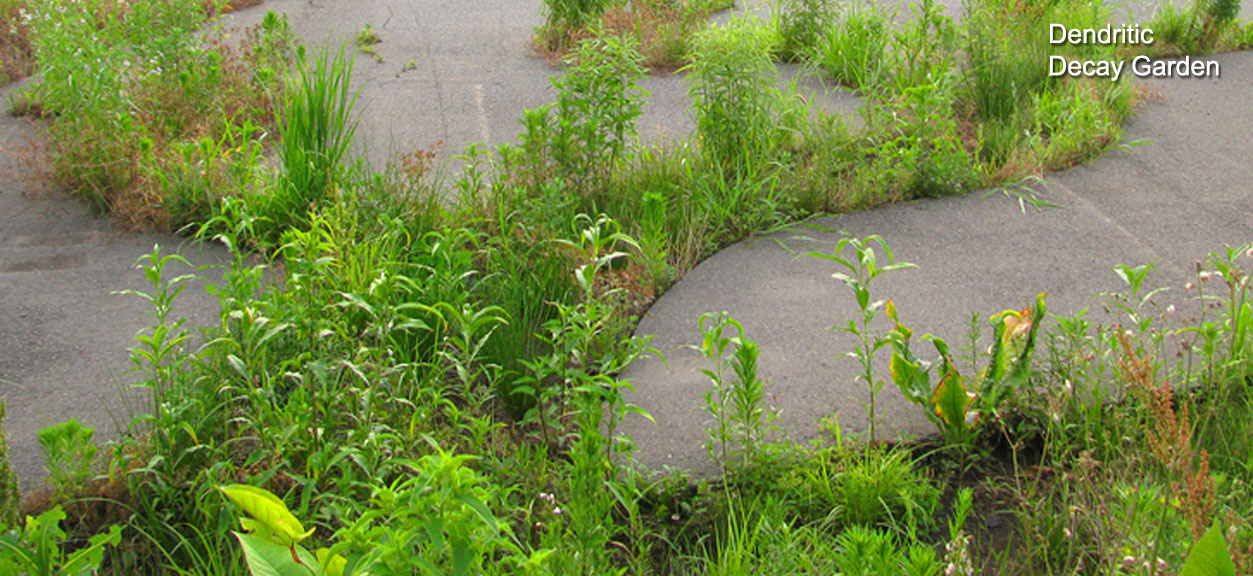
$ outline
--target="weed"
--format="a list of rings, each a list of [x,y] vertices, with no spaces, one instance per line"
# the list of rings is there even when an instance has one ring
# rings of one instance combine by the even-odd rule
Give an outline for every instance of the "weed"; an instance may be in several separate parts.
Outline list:
[[[585,40],[567,59],[570,69],[565,76],[551,81],[558,94],[556,103],[526,112],[521,148],[533,186],[556,177],[573,190],[586,191],[596,182],[602,181],[624,156],[628,145],[637,137],[636,121],[641,114],[643,99],[648,93],[637,84],[644,74],[636,44],[629,38],[604,37]]]
[[[10,458],[8,446],[8,433],[2,428],[6,410],[7,398],[0,398],[0,530],[10,527],[17,526],[19,518],[20,498],[17,474],[10,468]]]
[[[995,424],[1004,421],[1002,411],[1007,403],[1026,388],[1031,372],[1031,358],[1036,345],[1038,331],[1046,310],[1041,293],[1034,306],[1021,311],[1007,310],[991,317],[993,341],[989,356],[989,364],[977,377],[964,381],[953,362],[947,343],[940,338],[929,337],[940,355],[937,361],[939,380],[933,389],[930,383],[930,372],[933,364],[917,359],[910,346],[912,331],[900,323],[894,306],[889,301],[885,312],[897,327],[887,335],[893,349],[891,368],[893,381],[910,401],[924,407],[928,418],[934,422],[952,444],[969,450],[976,424],[985,413]]]
[[[873,280],[885,272],[912,267],[911,263],[895,261],[892,251],[881,237],[874,235],[861,239],[846,236],[838,241],[830,254],[819,252],[810,252],[806,256],[817,257],[837,264],[843,269],[831,275],[852,291],[860,313],[858,319],[850,320],[845,326],[835,326],[831,329],[849,333],[858,339],[858,346],[850,355],[858,361],[862,369],[860,376],[868,388],[868,401],[865,405],[869,422],[869,437],[871,446],[878,442],[877,425],[877,399],[884,382],[874,374],[874,359],[878,351],[891,342],[889,336],[876,334],[871,327],[873,320],[884,307],[885,301],[871,301],[870,285]],[[880,265],[874,243],[882,250],[887,259],[887,264]],[[851,257],[843,255],[847,247],[851,252]]]
[[[1048,45],[1043,39],[1043,24],[1018,20],[1008,22],[988,12],[977,11],[969,15],[967,50],[970,61],[966,98],[971,102],[979,117],[987,121],[1010,122],[1021,107],[1021,103],[1043,89],[1049,80],[1047,75]]]
[[[352,116],[357,94],[350,92],[349,83],[353,67],[353,59],[341,50],[333,57],[327,52],[317,53],[309,63],[301,53],[297,72],[288,78],[289,95],[285,110],[281,117],[279,159],[284,168],[278,186],[265,204],[265,216],[278,231],[291,226],[306,228],[309,223],[308,213],[335,192],[339,182],[344,178],[357,124]]]
[[[110,546],[116,546],[121,540],[121,527],[116,525],[108,527],[107,531],[92,536],[86,545],[72,552],[68,552],[63,545],[68,537],[59,525],[67,516],[58,505],[35,517],[26,517],[25,528],[15,527],[0,535],[0,566],[6,573],[19,574],[84,574],[95,573],[102,563],[105,549]]]
[[[895,93],[903,93],[909,88],[934,83],[938,88],[954,71],[958,29],[951,18],[943,14],[944,7],[933,0],[923,0],[919,3],[911,3],[912,18],[892,34],[890,56],[891,78]]]
[[[45,455],[45,465],[48,472],[47,481],[54,489],[57,499],[62,501],[74,497],[94,475],[98,447],[93,441],[95,429],[83,426],[75,418],[52,426],[41,429],[38,434],[38,442]]]
[[[410,153],[379,175],[352,161],[350,53],[310,55],[287,74],[292,42],[287,22],[274,14],[231,49],[220,30],[196,33],[209,13],[185,2],[47,2],[33,11],[28,31],[45,77],[35,92],[48,110],[61,176],[102,207],[158,227],[206,222],[198,235],[226,242],[233,256],[217,294],[223,313],[196,352],[169,309],[187,277],[171,278],[175,259],[156,250],[144,260],[154,318],[132,352],[142,385],[153,389],[153,406],[110,451],[108,495],[123,501],[132,531],[106,562],[115,572],[232,574],[265,558],[296,573],[352,573],[869,573],[970,573],[1009,554],[980,522],[966,526],[974,497],[959,490],[947,535],[935,530],[940,496],[930,473],[948,471],[980,439],[996,446],[963,472],[993,473],[979,494],[1018,496],[1024,572],[1173,573],[1184,559],[1187,534],[1221,516],[1237,552],[1248,545],[1248,403],[1249,310],[1238,247],[1205,262],[1208,283],[1197,280],[1202,316],[1181,333],[1147,323],[1145,269],[1119,268],[1130,292],[1105,301],[1135,324],[1137,359],[1181,338],[1184,360],[1152,363],[1177,389],[1136,403],[1111,384],[1121,354],[1112,330],[1077,314],[1042,329],[1043,305],[992,316],[992,349],[972,335],[968,372],[940,350],[934,387],[899,321],[878,331],[879,311],[898,321],[890,303],[871,302],[871,279],[898,265],[882,239],[844,239],[830,255],[860,308],[849,326],[866,387],[871,447],[849,449],[836,423],[834,448],[770,441],[760,350],[724,315],[700,319],[709,366],[712,453],[724,470],[721,485],[672,476],[652,487],[623,463],[632,447],[620,431],[631,383],[614,376],[649,347],[628,335],[633,317],[660,290],[718,247],[810,212],[956,192],[1076,162],[1114,142],[1136,95],[1129,82],[1037,81],[1042,24],[1100,27],[1108,14],[1093,2],[972,1],[960,26],[926,0],[896,29],[888,12],[850,4],[838,15],[822,0],[790,0],[775,25],[742,20],[695,35],[718,2],[548,2],[540,50],[571,51],[554,104],[525,114],[522,140],[490,154],[477,144],[465,148],[462,171],[445,183],[431,149]],[[772,56],[808,48],[839,69],[871,99],[856,130],[775,89]],[[690,141],[644,147],[636,143],[643,67],[674,67],[690,59],[697,133]],[[922,458],[881,444],[876,398],[883,384],[874,359],[884,345],[893,346],[892,379],[936,421],[945,443]],[[1208,3],[1187,13],[1179,38],[1200,48],[1234,42],[1234,25],[1205,27],[1223,7]],[[214,488],[243,482],[259,487],[250,497],[273,506],[232,537],[233,516]],[[1191,430],[1192,469],[1151,459]],[[1090,48],[1058,48],[1066,57],[1116,57]],[[1032,361],[1035,337],[1048,342],[1048,365]],[[280,135],[274,169],[264,161],[272,133]],[[278,517],[298,535],[263,525]]]
[[[692,81],[690,89],[703,156],[713,165],[732,176],[751,173],[754,167],[764,163],[774,143],[780,96],[774,85],[776,73],[769,55],[772,49],[769,30],[755,20],[736,19],[726,26],[708,28],[695,39],[693,61],[688,67]]]
[[[545,24],[536,31],[541,44],[549,49],[561,49],[570,45],[572,35],[600,17],[610,5],[610,0],[544,0],[543,5],[545,16]]]
[[[655,294],[663,292],[675,278],[675,272],[669,261],[669,244],[666,230],[669,209],[667,197],[657,192],[645,192],[643,199],[643,214],[641,218],[641,232],[638,238],[642,259]]]
[[[891,39],[891,19],[882,9],[872,4],[863,5],[861,1],[853,0],[848,3],[833,26],[826,28],[825,35],[818,40],[813,57],[836,81],[864,92],[878,85],[885,70],[888,44]]]
[[[1199,539],[1210,524],[1214,506],[1215,492],[1214,480],[1210,477],[1208,452],[1202,448],[1198,455],[1194,451],[1192,437],[1193,429],[1189,413],[1189,405],[1185,402],[1176,409],[1169,383],[1156,384],[1148,361],[1137,355],[1130,341],[1125,334],[1120,334],[1119,339],[1124,355],[1120,363],[1122,376],[1138,399],[1149,409],[1151,415],[1147,420],[1147,443],[1152,453],[1173,480],[1172,488],[1185,517],[1191,526],[1193,540]]]
[[[714,368],[701,370],[709,378],[711,389],[705,393],[705,409],[713,419],[713,426],[708,430],[709,440],[705,443],[710,458],[720,466],[725,477],[730,470],[733,457],[738,460],[737,466],[744,470],[754,458],[773,420],[773,416],[765,404],[765,384],[757,373],[757,362],[760,352],[757,343],[745,337],[742,325],[724,313],[701,315],[698,325],[703,337],[700,351]],[[723,335],[731,327],[735,330],[735,336]],[[728,365],[734,373],[734,379],[727,372]]]
[[[782,39],[779,48],[780,56],[786,59],[798,59],[809,53],[834,22],[833,0],[782,0],[773,13],[779,15],[774,19],[779,28],[779,34]]]
[[[382,39],[372,28],[371,24],[367,23],[364,27],[354,38],[354,45],[363,53],[372,56],[376,55],[377,46],[382,43]]]

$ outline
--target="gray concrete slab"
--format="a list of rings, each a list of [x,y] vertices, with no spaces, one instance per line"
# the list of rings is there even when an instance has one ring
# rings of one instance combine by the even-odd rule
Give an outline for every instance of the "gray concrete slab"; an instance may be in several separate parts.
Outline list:
[[[883,233],[903,258],[921,267],[884,278],[880,294],[895,298],[910,325],[956,339],[967,311],[1022,307],[1037,291],[1048,290],[1054,310],[1077,309],[1095,292],[1116,287],[1109,265],[1158,259],[1177,281],[1197,257],[1248,230],[1248,212],[1249,54],[1223,56],[1223,79],[1160,83],[1165,101],[1151,104],[1129,125],[1127,136],[1156,142],[1131,154],[1114,153],[1050,180],[1063,210],[1022,214],[1010,199],[971,196],[902,205],[834,220],[833,224],[857,234]],[[8,401],[12,456],[26,487],[43,475],[35,437],[38,428],[75,416],[108,437],[130,416],[117,392],[128,387],[126,347],[148,321],[141,301],[110,295],[113,290],[142,287],[143,276],[131,264],[157,242],[173,247],[182,241],[169,236],[125,233],[109,221],[93,218],[79,201],[29,186],[39,184],[22,161],[37,130],[27,122],[2,116],[0,124],[0,386]],[[550,78],[560,73],[529,47],[534,27],[541,23],[540,0],[390,0],[386,1],[268,0],[263,6],[223,16],[227,28],[257,23],[268,10],[288,13],[295,32],[313,46],[348,44],[367,23],[382,37],[382,64],[358,54],[354,85],[360,88],[361,141],[376,166],[391,154],[442,143],[446,159],[470,142],[505,143],[517,136],[522,110],[552,101]],[[783,424],[799,438],[814,434],[816,418],[835,412],[851,430],[865,425],[859,404],[864,394],[849,375],[848,341],[824,329],[849,314],[849,299],[817,260],[794,258],[774,242],[789,233],[737,244],[698,267],[656,304],[640,328],[668,353],[670,369],[648,362],[630,371],[641,391],[638,401],[659,419],[659,427],[630,421],[645,463],[701,469],[704,414],[700,408],[704,389],[693,353],[678,346],[696,339],[696,319],[702,311],[729,310],[763,343],[765,374],[773,380],[772,402],[783,410]],[[646,141],[685,137],[691,129],[686,82],[680,74],[646,78],[651,95],[639,125]],[[829,112],[855,115],[859,99],[812,78],[803,79],[812,99]],[[888,392],[882,414],[894,432],[915,433],[927,430],[919,412]],[[215,322],[217,303],[193,285],[177,304],[193,326]],[[219,262],[221,251],[183,250],[195,264]],[[781,68],[785,81],[800,72],[795,66]],[[941,0],[955,16],[962,2]],[[831,237],[810,232],[820,249]]]
[[[375,50],[384,57],[382,64],[357,51],[353,86],[360,89],[360,138],[373,164],[381,166],[391,152],[409,152],[442,142],[441,158],[458,155],[467,144],[480,141],[492,147],[513,141],[520,132],[523,110],[549,103],[556,97],[549,80],[563,72],[535,52],[532,41],[536,27],[543,24],[541,0],[501,2],[486,0],[445,1],[409,0],[342,2],[319,0],[269,0],[263,5],[222,17],[222,24],[228,27],[255,25],[269,10],[287,14],[295,33],[313,48],[345,46],[356,52],[351,40],[368,24],[383,40]],[[648,143],[686,137],[692,130],[687,81],[679,74],[664,74],[647,77],[640,84],[650,93],[638,123],[642,138]],[[854,114],[861,101],[847,91],[833,87],[795,66],[782,66],[780,86],[800,75],[800,86],[811,100],[830,113]],[[730,11],[717,15],[722,21],[730,17]],[[417,65],[413,71],[403,70],[412,61]]]
[[[10,463],[20,476],[24,490],[38,483],[44,475],[42,455],[35,436],[41,428],[72,418],[97,429],[97,440],[115,439],[134,415],[145,412],[144,394],[129,387],[137,378],[128,373],[131,338],[148,324],[148,307],[138,298],[111,294],[121,289],[145,290],[145,274],[133,264],[160,243],[165,254],[177,250],[195,266],[217,264],[225,256],[221,250],[189,246],[186,240],[166,235],[125,232],[110,220],[93,217],[81,200],[61,194],[41,180],[25,159],[32,156],[31,142],[37,141],[38,126],[25,119],[11,117],[7,112],[8,89],[0,94],[0,179],[0,395],[7,399],[7,416],[4,425],[9,434]],[[175,314],[186,318],[189,328],[217,322],[217,300],[206,293],[203,280],[190,285],[176,301]],[[181,274],[190,270],[176,266],[170,270]]]
[[[919,266],[880,277],[874,287],[875,298],[895,300],[903,322],[918,333],[931,332],[954,344],[963,340],[970,310],[988,314],[1029,305],[1037,293],[1046,292],[1051,313],[1071,314],[1099,303],[1092,296],[1121,288],[1112,266],[1158,262],[1154,285],[1174,286],[1177,299],[1195,263],[1213,251],[1253,240],[1253,164],[1246,144],[1253,128],[1253,53],[1218,55],[1223,77],[1203,80],[1161,80],[1150,83],[1162,98],[1148,104],[1127,124],[1123,140],[1151,142],[1127,151],[1112,151],[1090,163],[1049,177],[1045,199],[1063,205],[1060,209],[1021,211],[1016,199],[1000,194],[972,193],[964,196],[913,202],[821,221],[856,236],[880,234],[899,258]],[[796,440],[815,437],[821,418],[835,414],[847,432],[862,434],[869,422],[862,405],[869,397],[855,360],[843,356],[856,344],[850,336],[827,329],[855,317],[857,310],[848,289],[832,278],[833,264],[814,258],[797,257],[780,246],[785,241],[797,251],[832,251],[838,234],[792,230],[740,242],[703,262],[656,302],[639,327],[638,334],[651,335],[669,364],[649,359],[625,371],[639,391],[631,399],[654,416],[658,424],[634,417],[623,428],[639,445],[638,460],[656,469],[668,466],[706,472],[713,471],[702,445],[708,417],[702,406],[708,379],[698,371],[708,366],[698,352],[683,346],[699,344],[698,317],[707,312],[728,311],[762,347],[761,374],[770,381],[769,402],[779,411],[781,428]],[[934,431],[921,412],[888,383],[879,399],[880,428],[888,438],[913,437]]]

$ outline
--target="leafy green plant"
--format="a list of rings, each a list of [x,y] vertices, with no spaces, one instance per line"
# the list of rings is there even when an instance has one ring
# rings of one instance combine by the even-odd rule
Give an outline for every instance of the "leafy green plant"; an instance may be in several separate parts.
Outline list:
[[[802,57],[810,52],[834,21],[833,4],[832,0],[782,0],[774,12],[781,39],[779,50],[783,58],[793,59]]]
[[[831,253],[811,252],[805,255],[836,263],[842,270],[831,275],[851,290],[860,313],[856,319],[849,320],[847,325],[832,328],[852,335],[858,339],[858,346],[850,355],[858,361],[862,368],[861,377],[868,389],[868,402],[864,405],[868,414],[870,443],[877,444],[877,398],[885,382],[874,374],[874,359],[878,351],[892,341],[888,335],[875,334],[871,326],[874,319],[885,305],[885,301],[871,301],[870,285],[877,277],[886,272],[912,267],[912,263],[902,262],[898,263],[886,242],[877,234],[857,239],[846,235],[836,243]],[[880,248],[887,259],[887,264],[880,264],[874,244]],[[851,251],[851,255],[845,255],[846,248]]]
[[[20,495],[17,476],[10,466],[10,458],[8,446],[8,435],[2,426],[6,411],[7,398],[0,398],[0,528],[16,526],[19,520],[20,504]]]
[[[140,257],[135,264],[143,268],[146,279],[151,286],[151,293],[133,290],[122,290],[118,294],[138,297],[151,303],[152,327],[134,336],[137,344],[131,351],[132,370],[145,376],[136,386],[150,389],[152,398],[151,426],[159,448],[163,451],[170,449],[169,434],[177,426],[167,418],[168,396],[172,388],[180,382],[180,362],[182,347],[189,333],[182,328],[185,318],[170,319],[174,301],[196,275],[188,273],[170,278],[165,269],[174,262],[190,267],[186,259],[177,254],[162,255],[159,244],[154,246],[152,253]]]
[[[74,496],[94,474],[95,460],[98,448],[93,441],[95,429],[83,426],[76,418],[41,429],[38,434],[38,442],[45,455],[45,466],[48,472],[47,481],[53,488],[59,498],[64,499]]]
[[[122,527],[115,525],[108,526],[107,531],[92,536],[86,544],[72,551],[67,549],[66,542],[67,535],[59,525],[67,516],[59,505],[35,517],[26,516],[25,528],[12,527],[0,534],[0,573],[17,575],[42,576],[90,576],[96,573],[102,562],[107,546],[116,546],[121,540]]]
[[[557,243],[579,251],[574,277],[581,295],[575,304],[555,303],[558,315],[543,326],[549,334],[538,336],[550,345],[550,354],[524,363],[529,374],[519,380],[514,392],[532,397],[536,402],[534,412],[546,441],[553,442],[549,429],[556,425],[560,433],[562,417],[571,401],[592,402],[585,397],[595,397],[608,409],[608,421],[603,425],[609,440],[605,445],[606,457],[611,459],[616,450],[626,446],[625,439],[616,436],[614,431],[629,412],[649,417],[640,407],[625,403],[622,392],[632,388],[630,382],[612,377],[644,353],[656,353],[648,344],[649,338],[623,338],[614,317],[615,298],[620,289],[615,287],[605,288],[597,280],[600,273],[628,255],[623,249],[639,247],[636,241],[622,231],[618,222],[602,214],[595,218],[580,213],[571,224],[578,235],[578,241],[559,239]],[[599,418],[595,424],[598,431],[602,426]]]
[[[601,378],[590,378],[577,388],[574,394],[574,405],[577,410],[577,435],[569,450],[568,481],[571,500],[561,509],[568,518],[562,539],[572,548],[570,572],[585,574],[625,574],[625,569],[615,570],[607,547],[619,529],[611,519],[616,499],[621,493],[616,493],[615,464],[612,458],[613,440],[601,432],[605,402]]]
[[[913,353],[910,343],[913,332],[899,321],[895,308],[890,302],[886,308],[888,316],[896,325],[886,338],[893,348],[891,367],[893,382],[899,387],[906,398],[925,409],[928,418],[934,422],[950,441],[966,447],[973,439],[971,435],[981,415],[988,414],[995,421],[1000,421],[1002,405],[1026,385],[1030,376],[1031,356],[1035,348],[1039,328],[1045,315],[1044,295],[1040,294],[1032,307],[1021,311],[1007,310],[991,317],[993,340],[988,366],[973,379],[964,380],[958,371],[944,340],[927,335],[923,337],[931,340],[940,356],[935,363],[922,361]],[[936,366],[939,379],[935,386],[931,387],[931,369]]]
[[[892,40],[890,18],[882,9],[872,4],[864,5],[861,1],[853,0],[841,12],[834,25],[827,28],[823,37],[818,40],[813,57],[836,81],[862,91],[868,91],[878,85],[886,68],[888,43]]]
[[[513,537],[508,524],[495,516],[491,508],[498,505],[504,491],[465,465],[474,457],[437,451],[418,460],[402,462],[413,474],[375,491],[368,509],[335,534],[338,543],[322,556],[329,558],[341,555],[346,559],[343,574],[409,575],[414,573],[463,575],[484,573],[490,564],[498,562],[504,566],[538,566],[549,552],[542,549],[530,555],[523,554]]]
[[[640,220],[641,232],[638,236],[641,258],[655,292],[659,294],[667,288],[675,277],[675,271],[669,260],[669,244],[666,227],[669,219],[669,199],[662,194],[654,191],[644,192],[642,207],[642,216]]]
[[[713,427],[708,430],[709,440],[705,443],[710,458],[721,466],[725,475],[734,456],[738,456],[739,467],[746,467],[756,453],[768,430],[772,416],[765,404],[765,382],[757,375],[757,363],[760,351],[756,342],[745,337],[742,325],[724,312],[718,314],[706,313],[697,322],[703,338],[699,350],[713,365],[712,369],[701,369],[708,378],[711,388],[705,395],[705,409],[713,418]],[[735,336],[724,335],[728,329],[734,329]],[[727,371],[728,366],[734,373],[734,379]]]
[[[315,54],[310,62],[301,51],[298,56],[297,71],[288,78],[288,96],[280,120],[279,160],[284,169],[277,188],[265,204],[265,216],[276,228],[275,238],[288,225],[304,228],[310,223],[308,213],[334,193],[339,182],[344,178],[357,124],[352,115],[357,96],[349,87],[354,58],[341,49],[332,57],[326,50]]]
[[[595,183],[602,181],[621,159],[637,135],[636,121],[642,112],[643,99],[648,93],[637,83],[644,75],[637,43],[629,37],[604,36],[587,39],[579,43],[578,49],[567,57],[568,73],[551,81],[557,94],[556,102],[525,113],[521,147],[533,184],[540,184],[555,176],[573,190],[586,191]]]
[[[936,87],[954,72],[958,30],[951,17],[944,14],[944,5],[931,0],[910,3],[912,17],[893,33],[890,48],[890,68],[891,82],[896,93],[904,93],[908,88],[936,83]]]
[[[851,576],[869,576],[879,574],[894,574],[899,572],[900,555],[891,534],[861,525],[853,525],[843,532],[837,537],[837,545],[842,553],[837,562],[840,574]]]
[[[573,33],[598,19],[611,4],[610,0],[544,0],[543,5],[545,16],[545,24],[537,30],[537,35],[544,46],[550,49],[559,49],[568,46]]]
[[[692,98],[702,155],[709,161],[731,175],[752,172],[752,167],[763,163],[774,142],[780,95],[774,84],[777,73],[771,60],[772,41],[769,29],[755,20],[737,18],[727,25],[710,27],[695,38],[692,63],[686,67],[692,81],[689,91]]]

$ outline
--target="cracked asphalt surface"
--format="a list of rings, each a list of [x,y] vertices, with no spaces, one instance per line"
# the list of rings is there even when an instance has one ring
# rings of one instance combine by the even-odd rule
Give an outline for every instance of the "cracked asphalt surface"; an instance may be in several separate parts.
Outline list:
[[[1127,125],[1123,141],[1150,144],[1111,152],[1087,164],[1047,177],[1042,195],[1062,208],[1022,212],[1016,200],[998,193],[919,201],[828,219],[822,223],[858,235],[881,234],[900,258],[919,267],[885,276],[875,285],[876,296],[894,299],[906,325],[960,342],[971,310],[987,313],[1026,306],[1038,292],[1048,292],[1049,312],[1070,313],[1095,305],[1094,294],[1119,288],[1111,266],[1157,262],[1155,285],[1181,286],[1195,263],[1211,251],[1250,240],[1253,172],[1253,52],[1214,56],[1222,66],[1221,78],[1147,81],[1157,95]],[[171,236],[125,232],[35,179],[26,162],[38,127],[5,114],[0,117],[0,390],[7,399],[11,457],[25,489],[38,484],[44,473],[35,435],[40,428],[72,417],[98,429],[97,439],[116,438],[144,398],[129,388],[127,347],[148,321],[144,303],[112,292],[143,287],[143,275],[133,264],[156,244],[178,250],[196,266],[222,263],[225,254]],[[629,419],[623,430],[635,436],[638,460],[656,469],[672,466],[698,472],[711,470],[703,446],[705,384],[699,354],[682,346],[697,342],[696,320],[702,313],[726,310],[762,345],[761,369],[783,430],[799,440],[814,436],[821,418],[833,413],[850,433],[865,429],[864,385],[856,381],[856,362],[842,356],[853,343],[826,328],[847,320],[856,308],[821,260],[794,257],[780,242],[797,251],[829,251],[838,236],[809,229],[748,239],[706,260],[656,302],[639,327],[666,354],[669,364],[645,360],[625,373],[639,389],[633,399],[658,420]],[[227,28],[255,23],[269,10],[288,13],[295,32],[313,46],[348,44],[367,23],[382,36],[382,63],[358,54],[354,82],[361,90],[359,135],[365,156],[377,166],[394,154],[440,145],[441,157],[452,157],[471,141],[499,145],[518,135],[522,111],[552,100],[549,78],[559,73],[528,46],[533,30],[542,20],[539,0],[398,0],[386,1],[268,0],[263,6],[224,16]],[[650,97],[639,126],[648,141],[685,137],[691,129],[685,80],[677,74],[646,78]],[[881,425],[889,436],[915,436],[929,431],[920,409],[907,403],[889,384],[881,398]],[[795,77],[824,111],[855,116],[860,100],[792,67],[783,67],[784,80]],[[215,276],[211,270],[175,304],[193,328],[217,322],[218,305],[201,287]],[[1149,1],[1115,5],[1115,13],[1147,14]],[[945,0],[952,14],[961,1]]]

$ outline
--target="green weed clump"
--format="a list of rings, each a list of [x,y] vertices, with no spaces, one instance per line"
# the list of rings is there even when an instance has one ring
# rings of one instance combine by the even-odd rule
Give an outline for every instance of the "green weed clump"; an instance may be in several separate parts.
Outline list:
[[[884,69],[890,37],[891,23],[889,16],[883,9],[873,5],[864,5],[859,2],[849,2],[839,15],[834,25],[825,29],[825,33],[817,41],[813,58],[829,72],[836,81],[865,92],[877,84]]]
[[[8,447],[8,435],[2,425],[6,410],[7,400],[0,398],[0,531],[7,527],[12,527],[18,525],[20,506],[20,495],[17,476],[10,466],[10,459]]]
[[[690,60],[692,38],[706,26],[707,19],[713,12],[729,8],[731,3],[725,0],[623,0],[603,3],[601,7],[594,9],[595,15],[581,20],[576,24],[557,25],[550,20],[536,32],[540,51],[555,58],[563,55],[589,37],[622,37],[632,39],[643,56],[643,65],[651,71],[668,72],[680,67]]]
[[[818,44],[819,40],[833,24],[835,16],[833,0],[782,0],[777,9],[778,16],[775,20],[781,41],[778,51],[782,58],[789,60],[802,58]]]
[[[38,442],[45,455],[45,466],[48,471],[47,481],[53,488],[59,501],[78,495],[86,482],[94,476],[97,448],[93,440],[95,430],[84,426],[75,419],[71,419],[40,430],[38,434]]]
[[[1163,57],[1202,54],[1237,49],[1248,44],[1243,39],[1248,37],[1238,21],[1240,0],[1199,0],[1185,7],[1181,7],[1172,2],[1161,5],[1145,26],[1155,30],[1155,42],[1145,50],[1150,54]]]
[[[688,67],[692,80],[690,91],[696,116],[698,139],[703,153],[707,160],[730,176],[741,174],[764,162],[775,143],[780,96],[775,84],[776,73],[770,57],[773,39],[768,29],[751,20],[736,19],[729,26],[709,28],[696,39],[693,61]]]
[[[544,0],[545,25],[536,32],[542,45],[551,49],[557,49],[569,46],[571,36],[599,18],[611,4],[610,0]]]
[[[570,68],[567,74],[552,81],[558,95],[555,103],[526,112],[523,122],[525,130],[520,145],[520,164],[515,164],[531,188],[548,182],[577,191],[585,191],[603,181],[624,157],[637,136],[636,122],[642,111],[643,99],[648,93],[637,84],[644,74],[637,46],[628,36],[585,39],[567,59]]]
[[[205,37],[195,32],[208,22],[201,3],[148,0],[123,4],[42,0],[28,6],[30,41],[41,80],[30,89],[35,111],[53,119],[49,131],[53,176],[102,212],[112,213],[139,227],[173,228],[209,217],[211,207],[221,195],[236,194],[255,186],[255,143],[272,128],[275,85],[286,65],[292,39],[285,20],[271,14],[261,26],[245,33],[244,42],[235,48],[224,43],[225,32],[218,30]]]
[[[352,114],[357,95],[350,91],[349,84],[354,61],[341,50],[333,56],[326,52],[315,54],[309,62],[302,51],[298,57],[297,71],[288,78],[286,107],[279,115],[279,142],[278,157],[283,169],[274,190],[263,204],[261,217],[280,232],[291,227],[304,228],[308,227],[308,214],[338,191],[339,184],[344,181],[357,124]]]
[[[51,511],[0,537],[0,567],[41,536],[47,559],[92,563],[114,573],[277,573],[704,574],[1175,573],[1212,556],[1252,569],[1253,483],[1249,470],[1253,412],[1246,388],[1253,345],[1246,245],[1210,256],[1185,291],[1197,313],[1186,318],[1157,306],[1166,293],[1149,288],[1150,266],[1116,268],[1126,291],[1100,297],[1123,325],[1100,325],[1082,314],[1045,320],[1043,304],[976,319],[960,350],[934,338],[936,361],[922,361],[896,307],[869,286],[880,273],[904,266],[878,237],[844,239],[820,255],[839,267],[861,314],[840,329],[855,335],[870,431],[864,444],[832,420],[821,437],[803,444],[772,428],[766,351],[725,314],[699,318],[702,351],[709,360],[709,449],[722,474],[711,481],[639,470],[620,424],[630,415],[644,417],[618,373],[653,350],[630,329],[660,291],[719,247],[811,213],[963,191],[1082,161],[1114,142],[1136,96],[1130,83],[1039,78],[1040,51],[1018,46],[1045,22],[1097,23],[1106,16],[1093,2],[973,2],[959,25],[928,0],[912,7],[914,18],[895,27],[884,12],[842,12],[828,23],[823,2],[792,2],[787,28],[744,19],[702,32],[659,25],[714,6],[710,3],[554,3],[570,56],[553,104],[525,113],[520,141],[492,150],[474,143],[462,151],[457,175],[440,171],[434,148],[408,153],[376,174],[354,158],[350,56],[323,52],[296,61],[285,22],[273,14],[235,50],[198,40],[206,11],[186,3],[64,3],[85,21],[61,22],[60,0],[47,0],[31,13],[32,44],[47,76],[33,93],[53,122],[55,164],[105,207],[142,221],[187,228],[228,247],[231,261],[214,287],[222,311],[214,325],[193,333],[174,314],[178,294],[193,280],[184,261],[157,248],[141,260],[152,319],[132,350],[132,365],[150,401],[107,452],[105,473],[92,480],[90,434],[69,424],[57,428],[60,484],[84,489],[66,508],[68,523]],[[649,31],[689,62],[697,133],[688,141],[642,147],[636,133]],[[773,58],[789,50],[841,71],[868,99],[859,129],[820,114],[792,91],[777,90]],[[939,436],[893,444],[877,424],[888,379],[936,425]],[[120,66],[118,74],[78,76],[84,64]],[[263,161],[271,133],[278,136],[274,167]]]

